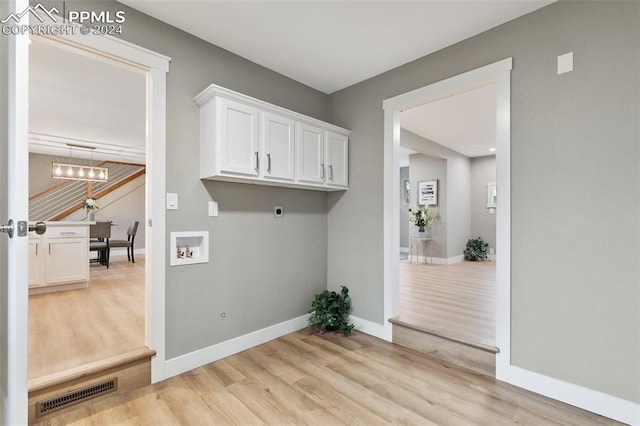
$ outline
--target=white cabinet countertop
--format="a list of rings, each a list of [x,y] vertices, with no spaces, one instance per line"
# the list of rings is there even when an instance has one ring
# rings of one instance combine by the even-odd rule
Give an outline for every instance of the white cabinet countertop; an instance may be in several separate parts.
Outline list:
[[[44,223],[48,226],[87,226],[92,225],[96,223],[95,221],[45,221]],[[30,225],[31,224],[37,223],[34,221],[29,221]]]

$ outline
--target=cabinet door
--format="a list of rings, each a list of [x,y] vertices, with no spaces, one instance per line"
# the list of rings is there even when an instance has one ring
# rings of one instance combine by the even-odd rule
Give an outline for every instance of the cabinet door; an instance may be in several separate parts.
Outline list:
[[[58,239],[45,239],[46,251],[46,284],[52,284],[70,282],[88,281],[88,246],[86,238],[60,238]]]
[[[29,287],[38,286],[44,284],[43,273],[43,262],[42,243],[41,239],[37,238],[35,239],[29,239],[28,246],[28,283]]]
[[[270,178],[293,180],[295,176],[294,174],[295,158],[294,154],[295,150],[294,144],[295,140],[295,122],[290,119],[270,113],[266,112],[263,115],[263,125],[261,135],[261,140],[263,144],[262,155],[262,163],[263,177]]]
[[[322,129],[302,123],[297,123],[297,176],[299,181],[318,183],[323,183],[325,176],[324,151],[324,132]]]
[[[259,113],[256,109],[236,102],[224,99],[217,99],[218,105],[218,140],[219,166],[220,172],[253,176],[258,176],[259,165],[258,148]]]
[[[333,186],[348,187],[348,139],[346,136],[330,132],[327,132],[327,183]]]

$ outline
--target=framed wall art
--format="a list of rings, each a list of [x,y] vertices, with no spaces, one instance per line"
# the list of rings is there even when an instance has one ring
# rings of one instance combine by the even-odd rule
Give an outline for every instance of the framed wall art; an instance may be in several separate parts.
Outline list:
[[[430,181],[423,181],[418,183],[418,205],[431,206],[438,206],[438,180],[432,180]]]

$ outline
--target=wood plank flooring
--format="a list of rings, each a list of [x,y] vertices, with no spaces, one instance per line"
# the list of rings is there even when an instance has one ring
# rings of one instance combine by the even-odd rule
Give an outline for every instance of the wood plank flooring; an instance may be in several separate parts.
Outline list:
[[[414,325],[429,332],[466,341],[476,342],[484,345],[495,346],[495,262],[461,262],[450,265],[442,265],[415,263],[400,261],[399,295],[400,299],[400,321]]]
[[[90,266],[90,288],[29,296],[29,349],[28,376],[30,381],[48,375],[139,349],[145,347],[144,319],[144,255],[136,256],[136,264],[128,263],[126,256],[112,256],[109,269],[96,263]]]
[[[247,425],[277,424],[353,425],[409,424],[424,425],[510,425],[515,423],[529,425],[612,425],[616,422],[486,377],[356,331],[352,336],[310,334],[307,330],[302,330],[159,383],[110,398],[50,420],[41,425]]]

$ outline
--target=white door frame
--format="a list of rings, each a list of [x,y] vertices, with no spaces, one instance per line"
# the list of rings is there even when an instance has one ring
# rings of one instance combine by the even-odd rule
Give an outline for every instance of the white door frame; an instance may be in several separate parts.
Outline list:
[[[511,211],[510,205],[510,74],[512,67],[512,57],[494,63],[385,100],[383,104],[384,112],[384,232],[383,236],[384,248],[384,318],[389,319],[399,314],[399,215],[398,203],[400,199],[399,182],[400,111],[490,84],[495,84],[496,90],[496,180],[499,193],[496,212],[496,346],[501,350],[496,356],[496,377],[500,378],[510,364],[510,267],[511,263],[510,232]],[[384,338],[391,341],[392,337],[392,325],[386,321]]]
[[[146,141],[147,158],[146,187],[146,244],[147,249],[145,273],[146,320],[145,331],[147,345],[158,353],[152,360],[152,382],[165,379],[165,211],[164,207],[166,140],[166,79],[170,58],[113,37],[77,35],[60,35],[52,39],[94,53],[144,68],[147,76]],[[14,309],[8,313],[10,333],[8,344],[9,384],[9,394],[4,397],[4,419],[7,424],[26,424],[28,399],[27,378],[28,295],[27,272],[27,238],[17,238],[23,249],[10,251],[9,266],[19,271],[9,280],[10,292]],[[19,209],[11,212],[12,216],[24,220],[28,215],[28,106],[28,41],[26,34],[15,38],[15,58],[12,64],[16,80],[10,83],[9,92],[14,96],[15,114],[13,118],[17,161],[13,161],[15,168],[19,166],[20,177],[13,186],[18,187],[19,191],[7,195],[11,198],[17,195]],[[29,5],[27,0],[11,0],[15,2],[14,10],[23,10]]]
[[[146,215],[144,223],[145,229],[145,339],[147,346],[157,352],[151,363],[151,381],[155,383],[165,378],[165,217],[165,211],[166,135],[166,78],[171,58],[117,38],[108,36],[87,36],[77,32],[76,34],[52,37],[52,40],[69,44],[90,54],[106,57],[144,69],[147,77],[146,140],[145,209]]]
[[[165,229],[166,145],[166,75],[169,69],[170,58],[160,54],[125,41],[109,36],[87,36],[77,32],[76,34],[55,36],[50,39],[87,51],[87,53],[105,57],[144,69],[146,73],[147,94],[146,109],[146,172],[145,176],[146,196],[145,207],[146,215],[144,223],[145,228],[145,338],[147,346],[155,350],[157,355],[152,359],[151,377],[153,383],[165,379]]]
[[[0,234],[0,238],[8,238],[7,257],[7,299],[2,302],[7,306],[6,319],[6,340],[2,343],[6,345],[6,357],[1,368],[6,369],[2,385],[2,424],[27,424],[28,396],[27,382],[28,326],[28,251],[28,238],[14,235],[12,239]],[[28,69],[28,36],[24,34],[14,36],[1,35],[7,38],[8,45],[6,86],[7,96],[4,114],[7,114],[7,158],[5,159],[7,168],[7,191],[8,217],[0,218],[4,220],[13,219],[14,222],[27,220],[28,216],[28,75],[23,72]],[[6,12],[20,12],[29,6],[28,0],[8,0]]]

